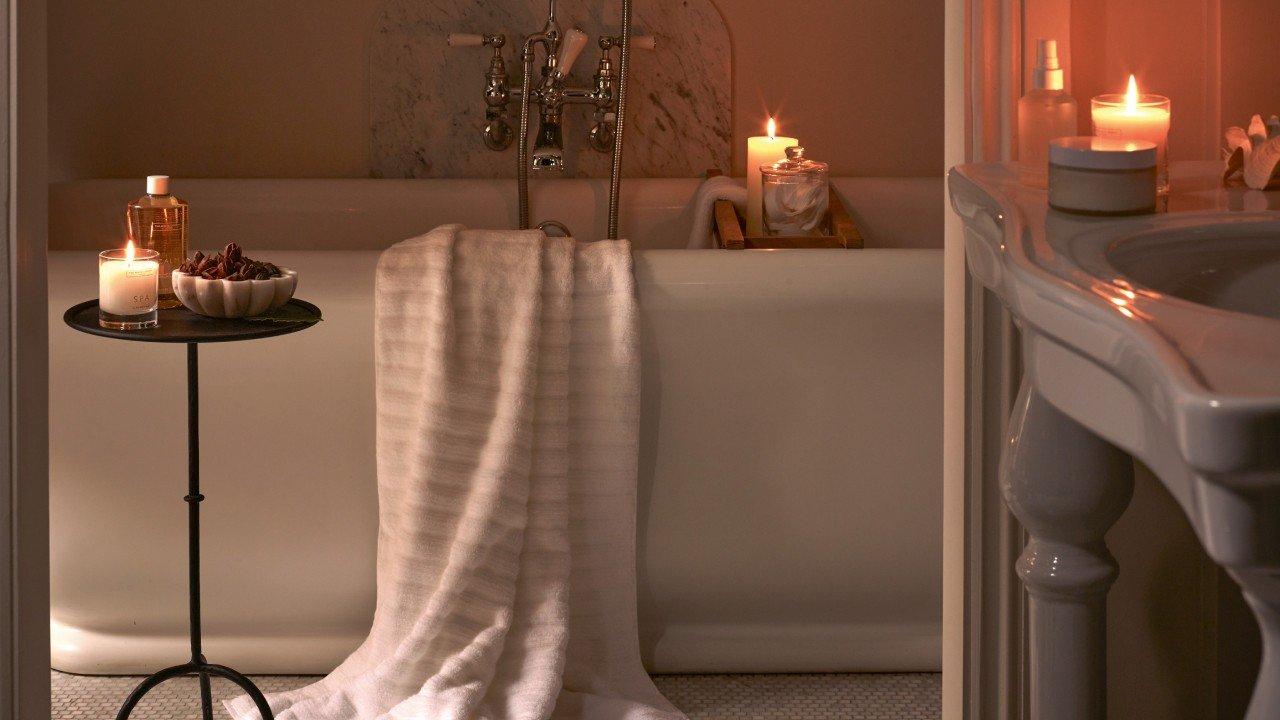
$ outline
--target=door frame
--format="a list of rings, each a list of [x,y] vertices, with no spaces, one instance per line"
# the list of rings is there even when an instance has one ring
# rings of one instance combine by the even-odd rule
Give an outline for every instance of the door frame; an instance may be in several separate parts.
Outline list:
[[[999,497],[998,467],[999,455],[1020,372],[1017,332],[1006,310],[988,290],[972,282],[966,270],[964,228],[947,201],[944,245],[944,527],[943,720],[1022,720],[1026,719],[1025,654],[1025,598],[1011,562],[1023,545],[1023,531]],[[1024,83],[1023,37],[1058,37],[1063,54],[1069,53],[1069,0],[947,0],[945,40],[945,171],[962,163],[1013,160],[1016,146],[1016,104]]]
[[[1,59],[7,86],[0,113],[0,149],[6,161],[0,173],[0,190],[5,200],[5,221],[0,232],[0,337],[0,406],[0,565],[0,720],[29,720],[50,717],[49,616],[47,295],[46,286],[47,215],[47,109],[46,0],[7,0],[0,26]]]

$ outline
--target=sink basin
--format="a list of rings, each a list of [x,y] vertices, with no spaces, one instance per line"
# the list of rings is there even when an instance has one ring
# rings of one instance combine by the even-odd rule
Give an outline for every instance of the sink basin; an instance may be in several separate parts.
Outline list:
[[[1153,232],[1117,241],[1106,250],[1106,258],[1118,273],[1136,285],[1173,297],[1222,310],[1280,319],[1280,228],[1259,231],[1227,227],[1209,235],[1205,229]]]

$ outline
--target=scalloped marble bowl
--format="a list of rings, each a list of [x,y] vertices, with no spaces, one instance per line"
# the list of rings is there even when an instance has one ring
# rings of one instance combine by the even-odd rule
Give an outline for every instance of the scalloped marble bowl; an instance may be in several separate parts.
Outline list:
[[[175,294],[185,307],[197,314],[219,318],[241,318],[259,315],[281,307],[291,299],[297,286],[297,272],[286,268],[280,268],[283,276],[261,280],[242,280],[234,281],[222,279],[212,280],[174,270],[172,274],[172,282]]]

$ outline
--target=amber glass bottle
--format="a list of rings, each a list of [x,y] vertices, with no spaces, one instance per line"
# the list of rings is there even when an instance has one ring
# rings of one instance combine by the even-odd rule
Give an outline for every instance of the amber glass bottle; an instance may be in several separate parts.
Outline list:
[[[147,194],[131,202],[127,207],[128,234],[137,247],[155,250],[159,253],[159,291],[158,304],[160,308],[177,307],[180,303],[172,289],[171,272],[186,260],[188,237],[188,203],[169,193],[169,176],[147,176]]]

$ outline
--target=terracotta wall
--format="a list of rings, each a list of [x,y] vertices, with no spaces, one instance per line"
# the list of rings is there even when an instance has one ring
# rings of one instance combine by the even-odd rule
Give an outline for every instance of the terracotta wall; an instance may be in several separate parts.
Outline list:
[[[50,162],[53,179],[139,176],[155,171],[190,177],[365,177],[370,172],[366,42],[378,0],[281,0],[249,6],[232,0],[175,3],[164,0],[49,0],[50,90]],[[801,138],[840,175],[938,175],[942,167],[942,0],[715,0],[729,27],[734,51],[734,147],[758,132],[767,110],[780,114],[784,130]],[[735,172],[742,172],[745,151],[735,152]]]
[[[1280,70],[1276,65],[1276,45],[1275,24],[1278,16],[1276,0],[1220,0],[1222,15],[1221,32],[1222,80],[1222,118],[1225,125],[1245,125],[1253,113],[1280,114]]]
[[[1073,49],[1073,92],[1082,105],[1082,127],[1088,127],[1088,99],[1097,93],[1122,91],[1128,72],[1136,73],[1146,89],[1171,97],[1174,113],[1170,147],[1172,159],[1218,159],[1225,126],[1246,124],[1252,113],[1280,113],[1280,78],[1274,67],[1273,19],[1276,13],[1275,0],[1071,0],[1071,42]]]
[[[1081,129],[1089,130],[1089,98],[1102,93],[1123,92],[1129,74],[1136,74],[1143,92],[1153,92],[1171,97],[1174,112],[1170,136],[1171,160],[1216,158],[1217,112],[1217,33],[1209,31],[1217,24],[1217,0],[1072,0],[1073,91],[1081,107]]]

